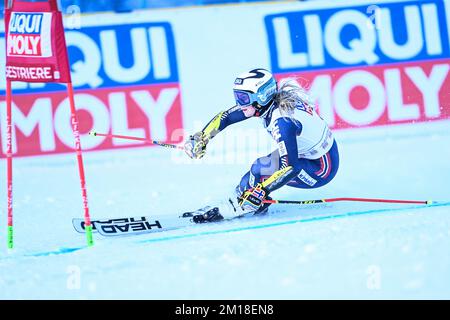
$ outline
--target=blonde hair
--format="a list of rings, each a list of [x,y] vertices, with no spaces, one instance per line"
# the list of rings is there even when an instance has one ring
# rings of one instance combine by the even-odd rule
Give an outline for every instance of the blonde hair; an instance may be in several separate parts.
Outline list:
[[[287,116],[291,115],[296,108],[300,104],[305,104],[310,106],[314,108],[314,102],[307,92],[307,86],[299,83],[304,82],[302,78],[288,78],[280,81],[279,87],[277,93],[275,97],[275,101],[279,107],[282,114]]]

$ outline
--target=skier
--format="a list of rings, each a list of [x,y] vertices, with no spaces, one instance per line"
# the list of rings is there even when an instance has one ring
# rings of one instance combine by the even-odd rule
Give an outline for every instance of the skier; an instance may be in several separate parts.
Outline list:
[[[201,159],[205,154],[207,145],[213,137],[230,125],[254,117],[259,117],[262,121],[264,126],[278,144],[278,149],[266,156],[258,159],[253,163],[250,169],[242,178],[235,190],[235,195],[215,207],[206,207],[195,212],[185,213],[185,217],[193,217],[194,222],[200,223],[221,220],[227,218],[249,214],[260,214],[266,212],[269,205],[263,201],[270,198],[269,194],[285,185],[293,187],[307,189],[320,187],[330,182],[336,175],[339,165],[339,156],[337,144],[325,121],[317,114],[314,107],[309,103],[304,91],[301,87],[291,81],[283,82],[279,87],[273,76],[269,71],[259,68],[239,75],[234,82],[234,96],[237,104],[229,109],[218,114],[205,126],[203,130],[190,136],[184,147],[189,157],[193,159]]]

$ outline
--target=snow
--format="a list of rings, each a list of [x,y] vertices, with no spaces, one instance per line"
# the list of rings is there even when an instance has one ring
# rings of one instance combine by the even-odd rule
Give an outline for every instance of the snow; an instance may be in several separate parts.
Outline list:
[[[450,129],[450,121],[423,123],[336,132],[341,155],[341,165],[337,177],[328,185],[315,191],[284,188],[274,193],[273,198],[297,200],[336,197],[359,197],[431,200],[441,201],[435,206],[344,203],[304,206],[274,205],[269,216],[215,225],[204,225],[161,233],[109,239],[95,235],[95,247],[85,249],[85,237],[74,231],[70,219],[83,216],[75,154],[14,159],[14,210],[15,250],[6,250],[6,188],[1,188],[0,198],[5,199],[0,222],[0,299],[329,299],[450,299],[450,293]],[[179,151],[149,147],[100,152],[84,153],[90,209],[93,219],[154,214],[172,216],[210,203],[225,196],[248,169],[254,156],[268,154],[273,147],[262,142],[256,150],[227,146],[219,136],[209,146],[207,157],[198,163],[187,161]],[[221,158],[225,149],[236,153]],[[5,181],[6,169],[0,172],[1,181]]]

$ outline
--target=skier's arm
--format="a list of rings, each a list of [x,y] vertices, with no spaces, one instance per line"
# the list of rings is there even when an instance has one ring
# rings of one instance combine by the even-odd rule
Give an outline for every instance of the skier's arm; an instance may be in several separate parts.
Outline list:
[[[208,141],[211,139],[221,131],[225,129],[229,125],[242,121],[248,118],[244,113],[240,106],[235,106],[231,108],[216,115],[205,127],[202,131],[203,134]]]
[[[225,129],[229,125],[245,120],[249,117],[244,112],[239,106],[235,106],[231,108],[218,114],[206,125],[202,131],[196,133],[189,138],[185,145],[185,150],[188,155],[192,158],[202,158],[206,151],[206,146],[209,141],[221,131]]]

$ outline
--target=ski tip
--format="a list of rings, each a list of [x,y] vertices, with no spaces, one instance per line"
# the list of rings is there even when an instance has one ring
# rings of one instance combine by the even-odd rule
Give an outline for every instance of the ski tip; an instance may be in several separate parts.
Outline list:
[[[435,202],[431,200],[427,200],[426,203],[428,205],[433,205],[434,203]]]

